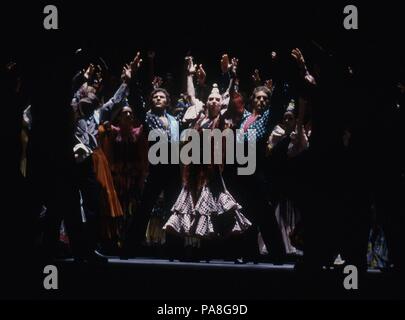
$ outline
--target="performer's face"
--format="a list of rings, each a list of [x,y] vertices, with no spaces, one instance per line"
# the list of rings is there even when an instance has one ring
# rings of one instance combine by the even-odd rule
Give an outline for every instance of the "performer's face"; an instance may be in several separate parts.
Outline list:
[[[167,98],[164,92],[158,91],[152,97],[152,103],[154,108],[161,108],[163,109],[167,107]]]
[[[130,124],[134,120],[133,115],[132,109],[129,107],[124,107],[121,111],[120,115],[119,120],[120,125]]]
[[[207,104],[208,111],[210,115],[210,116],[215,117],[218,115],[221,109],[222,99],[221,95],[216,93],[213,93],[208,97]]]
[[[266,92],[262,91],[258,91],[257,93],[256,91],[253,101],[253,106],[252,106],[254,110],[259,113],[262,112],[268,103],[269,98]]]
[[[283,117],[283,126],[287,132],[291,132],[294,130],[295,126],[296,123],[294,114],[291,112],[286,112]]]

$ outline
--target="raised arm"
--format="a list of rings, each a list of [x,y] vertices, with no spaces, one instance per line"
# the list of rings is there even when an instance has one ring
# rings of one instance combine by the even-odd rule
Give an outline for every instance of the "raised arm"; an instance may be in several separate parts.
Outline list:
[[[300,49],[296,48],[292,50],[291,55],[295,60],[297,63],[298,67],[300,71],[300,74],[304,81],[312,85],[316,85],[316,83],[315,79],[309,72],[306,65],[304,57]]]
[[[123,83],[127,83],[128,87],[128,101],[130,105],[134,108],[134,111],[139,120],[143,122],[145,119],[146,114],[145,105],[145,100],[144,100],[136,78],[135,76],[142,63],[140,52],[137,52],[136,56],[131,63],[124,66],[122,74]]]
[[[84,84],[89,84],[93,78],[95,73],[95,67],[93,64],[89,64],[87,68],[80,71],[76,73],[72,80],[72,93],[75,98]]]
[[[193,63],[193,58],[190,56],[185,58],[187,63],[187,93],[188,95],[191,99],[192,104],[195,104],[196,95],[195,90],[193,79],[195,72],[196,74],[197,67],[198,66]]]
[[[30,131],[32,124],[32,118],[31,109],[31,105],[29,105],[25,110],[24,108],[23,115],[23,126],[29,129]]]
[[[256,87],[258,87],[262,85],[262,81],[260,75],[260,71],[257,69],[255,69],[254,72],[251,77],[254,89]]]
[[[105,103],[103,105],[99,110],[100,114],[100,119],[103,120],[107,120],[108,116],[109,112],[110,113],[114,106],[124,101],[124,100],[128,95],[128,87],[127,83],[123,82],[112,97]]]
[[[220,91],[224,92],[230,89],[233,69],[235,69],[235,73],[236,72],[237,62],[238,64],[238,59],[234,58],[230,60],[228,54],[222,54],[220,63],[222,74],[221,72],[221,77],[219,83]]]
[[[85,77],[84,76],[84,71],[82,70],[78,72],[77,72],[73,78],[72,81],[72,94],[75,95],[75,94],[81,87],[86,81]]]
[[[239,60],[235,57],[230,60],[228,54],[222,54],[220,64],[222,73],[220,81],[219,80],[220,86],[220,90],[224,92],[223,95],[223,105],[228,106],[231,93],[238,91],[236,87],[238,82],[237,75],[237,69]]]
[[[308,101],[301,97],[299,97],[298,110],[298,115],[296,123],[296,127],[294,131],[290,135],[292,145],[289,149],[287,153],[288,157],[292,158],[296,156],[303,151],[309,147],[309,141],[303,124],[305,111],[306,111]]]
[[[151,50],[147,52],[147,58],[148,64],[147,62],[148,68],[148,77],[149,83],[153,84],[155,77],[155,66],[154,62],[155,56],[155,52]]]
[[[182,125],[185,127],[189,126],[192,123],[197,120],[200,114],[204,109],[203,104],[200,100],[196,98],[196,94],[193,79],[194,74],[198,75],[197,76],[197,80],[200,85],[205,85],[205,80],[206,74],[201,64],[198,69],[196,64],[194,65],[192,57],[186,57],[185,59],[187,63],[186,67],[187,73],[187,100],[189,101],[190,105],[184,113],[181,120]]]
[[[229,93],[230,94],[238,90],[236,89],[237,83],[237,71],[239,63],[239,59],[238,59],[234,57],[231,61],[231,66],[229,71],[230,77],[229,85],[227,90]]]
[[[72,105],[76,105],[76,104],[81,97],[82,90],[85,86],[92,87],[95,94],[99,89],[100,91],[101,84],[103,80],[102,75],[102,68],[98,65],[90,64],[87,68],[80,71],[73,77],[72,82],[72,92],[73,98]]]
[[[187,75],[187,92],[188,96],[192,99],[192,102],[194,100],[196,96],[194,82],[194,74],[196,73],[197,65],[194,65],[193,60],[194,59],[190,56],[185,58],[187,63],[186,69]]]
[[[202,64],[200,64],[196,72],[197,80],[197,93],[196,91],[197,96],[200,100],[205,101],[207,98],[207,94],[206,85],[205,80],[206,82],[206,73],[204,69]]]
[[[300,72],[301,80],[301,85],[299,85],[300,90],[299,95],[298,111],[297,128],[297,133],[301,135],[301,136],[305,133],[303,128],[306,115],[308,112],[308,95],[309,97],[307,90],[311,90],[317,86],[315,78],[310,74],[306,65],[304,57],[300,49],[296,48],[297,49],[293,49],[291,54],[298,66]]]

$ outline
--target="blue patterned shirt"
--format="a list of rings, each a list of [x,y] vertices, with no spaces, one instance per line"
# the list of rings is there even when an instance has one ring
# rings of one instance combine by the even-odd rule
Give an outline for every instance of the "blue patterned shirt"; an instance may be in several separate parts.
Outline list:
[[[268,138],[270,131],[270,111],[268,108],[263,114],[258,116],[258,117],[248,128],[249,131],[244,132],[244,141],[252,141],[253,139],[252,135],[256,134],[256,141],[261,141]],[[253,114],[245,109],[243,114],[242,121],[240,125],[240,129],[243,129],[245,124],[249,118]]]

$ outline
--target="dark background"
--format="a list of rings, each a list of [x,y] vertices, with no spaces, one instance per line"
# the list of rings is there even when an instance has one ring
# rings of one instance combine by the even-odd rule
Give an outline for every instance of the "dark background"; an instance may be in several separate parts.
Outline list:
[[[7,231],[1,233],[0,243],[20,258],[26,257],[24,234],[28,234],[33,217],[27,216],[36,200],[46,197],[62,205],[61,210],[69,210],[72,188],[71,125],[69,121],[69,102],[71,98],[71,79],[74,73],[101,56],[107,62],[111,75],[119,76],[123,64],[128,62],[138,50],[145,54],[148,49],[156,51],[156,75],[172,72],[176,85],[176,94],[183,90],[184,56],[191,53],[197,62],[205,65],[209,83],[215,81],[220,72],[219,63],[221,55],[225,52],[240,59],[240,77],[246,87],[253,69],[259,68],[266,80],[271,51],[276,50],[286,69],[285,77],[289,79],[290,51],[296,47],[302,48],[309,66],[326,56],[333,56],[338,65],[352,65],[356,75],[356,90],[361,90],[363,103],[350,113],[350,121],[355,122],[360,142],[368,140],[360,149],[368,149],[366,153],[374,158],[367,158],[363,152],[359,152],[359,161],[368,167],[364,172],[375,173],[375,184],[384,186],[386,173],[399,167],[402,160],[398,155],[401,139],[403,122],[390,107],[395,99],[397,81],[404,78],[405,57],[402,43],[405,26],[400,4],[384,2],[356,4],[359,11],[359,30],[347,30],[343,28],[344,6],[355,2],[335,3],[320,3],[304,1],[245,1],[236,3],[229,1],[196,1],[192,2],[156,1],[72,1],[52,4],[57,5],[59,16],[59,30],[46,31],[43,27],[43,9],[49,2],[15,2],[1,5],[0,16],[1,66],[10,61],[16,61],[24,84],[24,95],[20,102],[10,104],[6,97],[1,105],[5,125],[10,125],[10,129],[6,130],[3,148],[7,151],[5,172],[18,175],[18,148],[22,106],[34,103],[37,122],[30,141],[35,151],[31,163],[35,164],[44,190],[32,190],[22,179],[11,178],[6,195],[12,200],[6,202],[3,226]],[[85,54],[80,57],[74,54],[79,47]],[[139,76],[146,78],[145,68]],[[313,41],[322,46],[320,51]],[[336,87],[337,96],[342,88]],[[372,148],[378,151],[374,157]],[[373,140],[376,136],[381,140]]]
[[[185,56],[189,51],[202,64],[209,66],[217,64],[221,54],[225,52],[240,58],[242,74],[265,64],[271,51],[275,49],[282,54],[287,54],[292,47],[301,47],[309,59],[317,50],[309,41],[315,40],[329,52],[354,65],[360,65],[375,72],[397,72],[399,66],[397,62],[404,57],[401,40],[405,23],[401,14],[400,5],[396,3],[367,3],[357,4],[359,12],[359,30],[344,30],[343,25],[343,7],[353,2],[329,3],[319,3],[307,1],[259,1],[234,3],[230,1],[208,1],[197,2],[147,1],[116,1],[112,2],[90,1],[72,1],[56,4],[59,14],[59,30],[46,31],[43,27],[43,8],[48,2],[2,4],[1,19],[2,56],[8,59],[17,59],[28,64],[37,64],[61,57],[58,61],[62,70],[68,67],[77,68],[71,58],[77,48],[82,48],[103,57],[115,72],[119,73],[123,63],[128,61],[139,50],[154,49],[157,53],[158,73],[171,72],[177,74]]]

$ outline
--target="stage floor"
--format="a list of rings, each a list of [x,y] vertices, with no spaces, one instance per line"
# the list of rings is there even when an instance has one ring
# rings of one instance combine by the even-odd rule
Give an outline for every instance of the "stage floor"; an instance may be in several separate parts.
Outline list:
[[[302,299],[394,299],[403,298],[398,279],[398,275],[371,270],[364,274],[359,276],[359,290],[348,290],[344,289],[343,281],[346,276],[342,269],[326,270],[317,273],[299,272],[294,270],[293,264],[275,265],[269,263],[249,264],[236,264],[230,261],[214,260],[208,262],[185,262],[143,258],[124,260],[112,257],[107,264],[95,265],[77,263],[72,260],[61,260],[55,263],[58,269],[59,279],[59,290],[52,292],[42,292],[40,298],[63,299],[125,299],[170,301],[177,300],[257,300]]]

